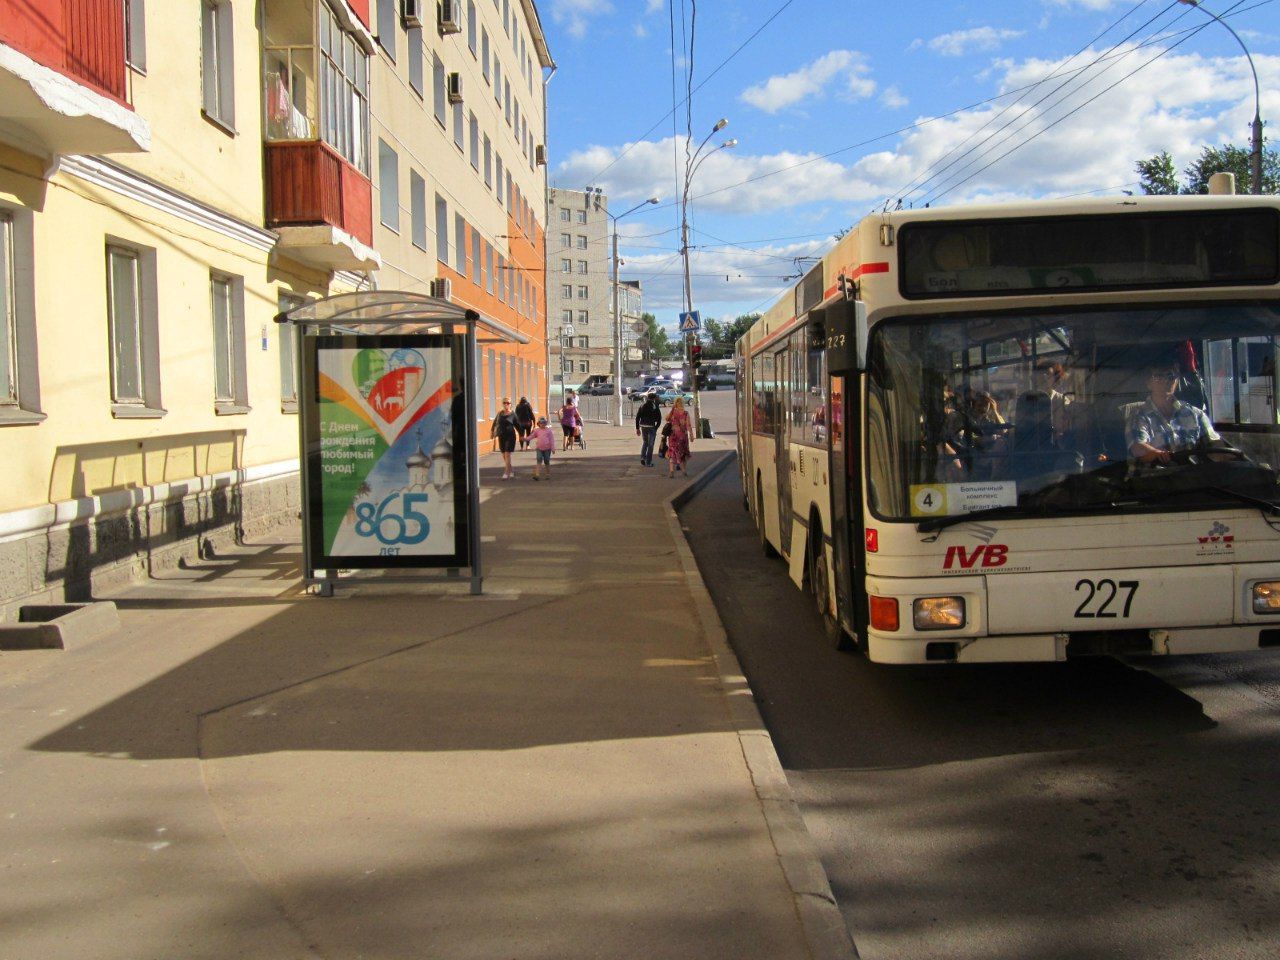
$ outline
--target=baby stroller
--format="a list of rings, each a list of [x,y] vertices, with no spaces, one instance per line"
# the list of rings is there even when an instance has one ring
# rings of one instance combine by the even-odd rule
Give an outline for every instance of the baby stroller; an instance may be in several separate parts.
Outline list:
[[[587,446],[582,422],[580,419],[574,428],[571,447],[576,447],[580,449],[585,450]]]

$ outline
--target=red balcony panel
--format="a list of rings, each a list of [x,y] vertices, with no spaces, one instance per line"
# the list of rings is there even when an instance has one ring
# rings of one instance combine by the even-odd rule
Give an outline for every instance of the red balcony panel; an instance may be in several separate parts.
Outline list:
[[[124,18],[122,0],[0,0],[0,41],[13,47],[37,62],[68,75],[121,103],[128,102],[127,76],[124,54]]]
[[[267,169],[267,225],[274,226],[328,224],[339,228],[367,245],[372,245],[372,193],[370,181],[347,163],[325,143],[318,141],[266,143]]]
[[[372,192],[372,182],[347,163],[343,163],[341,168],[343,217],[346,231],[364,244],[372,246],[373,241]]]
[[[347,4],[355,15],[364,25],[367,29],[371,27],[370,14],[370,0],[347,0]]]

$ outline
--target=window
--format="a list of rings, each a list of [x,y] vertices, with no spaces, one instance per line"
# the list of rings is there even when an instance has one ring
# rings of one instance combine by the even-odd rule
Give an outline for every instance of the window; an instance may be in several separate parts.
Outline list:
[[[494,248],[487,242],[484,243],[484,257],[482,273],[484,280],[484,287],[487,293],[491,295],[494,293],[494,287],[497,271],[497,267],[494,255]]]
[[[561,233],[561,246],[567,248],[571,246],[571,234],[567,233]]]
[[[572,259],[561,259],[561,272],[567,274],[572,273]]]
[[[30,211],[21,208],[11,211],[0,208],[0,425],[36,424],[46,419],[40,411],[37,360],[35,353],[34,267],[32,226],[34,219]]]
[[[321,110],[323,139],[363,174],[369,175],[368,117],[369,108],[368,60],[352,35],[344,31],[327,5],[321,4]]]
[[[559,216],[560,221],[566,223],[570,222],[571,212],[569,208],[560,208]]]
[[[573,320],[573,311],[570,309],[565,309],[562,313],[562,324],[571,325]]]
[[[472,246],[471,281],[478,286],[483,286],[482,277],[482,272],[483,266],[481,254],[481,240],[479,231],[473,228],[471,232]]]
[[[203,111],[206,116],[229,131],[234,133],[234,80],[232,10],[229,0],[202,0],[202,79]]]
[[[589,338],[586,336],[582,336],[578,338],[578,347],[584,349],[589,348]]]
[[[114,415],[118,417],[158,417],[165,413],[159,406],[159,375],[155,309],[154,251],[110,245],[107,249],[107,287],[109,332],[111,347],[111,385]]]
[[[589,372],[589,361],[579,361],[578,365],[579,369],[579,373],[584,373],[584,374]]]
[[[489,36],[486,29],[482,25],[481,30],[481,58],[482,74],[486,83],[491,83],[490,58],[490,49]]]
[[[573,284],[562,284],[562,298],[568,299],[573,297]]]
[[[127,64],[136,71],[145,74],[146,70],[145,15],[145,0],[124,0],[125,42],[125,59]]]
[[[455,271],[464,278],[467,276],[467,263],[466,226],[464,218],[459,214],[455,214]]]
[[[586,286],[578,286],[578,299],[587,299],[589,296],[589,288]]]
[[[578,260],[578,274],[586,274],[588,271],[588,262],[585,260]]]
[[[243,307],[243,281],[239,278],[214,275],[210,277],[211,309],[213,329],[214,383],[215,411],[219,414],[240,414],[248,412]]]
[[[297,413],[298,383],[297,344],[295,339],[293,325],[285,323],[274,324],[277,328],[280,378],[280,394],[282,413]],[[306,302],[304,298],[279,292],[277,305],[279,313],[286,313],[301,306]]]
[[[504,79],[503,83],[504,93],[504,115],[507,122],[510,126],[512,121],[510,87],[509,81]]]
[[[437,258],[439,262],[448,265],[449,261],[448,234],[448,208],[446,200],[436,193],[435,200],[436,237]]]
[[[396,28],[398,0],[376,0],[377,8],[377,41],[387,53],[393,63],[396,59]]]
[[[422,28],[411,28],[406,30],[408,67],[408,72],[410,84],[413,90],[421,97],[424,91],[424,50],[422,36]]]
[[[508,265],[503,255],[497,254],[497,294],[500,300],[505,303],[507,299]]]
[[[473,168],[478,172],[480,168],[480,138],[478,121],[473,111],[469,117],[469,128],[470,162]]]
[[[394,231],[399,232],[398,157],[394,150],[379,138],[378,165],[380,204],[380,217],[382,224]]]
[[[438,55],[433,52],[433,89],[434,111],[436,120],[444,127],[447,122],[447,102],[446,75],[444,66]]]
[[[489,397],[489,418],[492,419],[496,416],[497,410],[497,393],[496,358],[494,349],[488,349],[488,378],[487,382]]]
[[[500,206],[504,204],[504,171],[503,162],[500,156],[495,153],[495,173],[496,195],[497,200]]]
[[[493,156],[492,145],[489,137],[486,133],[483,138],[483,168],[484,180],[487,187],[491,189],[493,184],[493,177],[492,160]]]
[[[511,25],[510,4],[509,0],[503,0],[502,11],[504,32],[509,36],[511,35]]]
[[[410,182],[411,242],[416,246],[425,251],[427,249],[426,242],[427,227],[426,223],[425,194],[425,180],[414,170],[410,169]]]
[[[589,310],[578,310],[577,318],[579,323],[585,324],[589,322]]]
[[[460,151],[464,149],[464,139],[465,135],[464,130],[464,121],[463,108],[461,102],[453,103],[453,133],[455,145]]]
[[[583,250],[587,249],[587,237],[584,235],[576,235],[576,243],[577,249]]]
[[[587,214],[586,210],[577,210],[576,215],[577,223],[581,224],[585,224],[587,221]]]
[[[495,50],[493,60],[493,87],[495,103],[501,106],[501,65]]]
[[[477,51],[477,15],[474,0],[468,0],[467,9],[467,30],[468,44],[470,51],[474,57]]]

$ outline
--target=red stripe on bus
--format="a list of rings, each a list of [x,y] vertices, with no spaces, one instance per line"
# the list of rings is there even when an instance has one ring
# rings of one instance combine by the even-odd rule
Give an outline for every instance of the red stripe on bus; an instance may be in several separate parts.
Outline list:
[[[865,274],[878,273],[888,273],[891,265],[887,262],[876,262],[861,265],[847,275],[849,279],[855,280]],[[825,300],[835,295],[838,291],[838,283],[824,290],[823,299]]]

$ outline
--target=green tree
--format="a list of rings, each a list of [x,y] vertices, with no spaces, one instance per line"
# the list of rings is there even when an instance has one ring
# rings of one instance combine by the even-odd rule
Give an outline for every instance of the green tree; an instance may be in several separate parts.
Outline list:
[[[1166,150],[1146,160],[1137,160],[1135,167],[1140,176],[1140,185],[1144,194],[1153,195],[1173,195],[1179,193],[1179,185],[1172,157]]]
[[[1140,176],[1141,189],[1147,194],[1207,194],[1209,178],[1215,173],[1228,172],[1235,174],[1237,193],[1251,192],[1250,152],[1248,148],[1229,144],[1221,147],[1205,146],[1198,158],[1184,169],[1182,183],[1177,177],[1170,154],[1166,151],[1135,163],[1135,168]],[[1262,160],[1262,193],[1267,194],[1280,193],[1280,155],[1274,150],[1266,149],[1264,144]]]
[[[641,320],[646,324],[647,330],[646,334],[648,338],[650,347],[650,356],[654,359],[666,359],[673,355],[674,345],[670,342],[665,329],[658,324],[655,316],[651,313],[646,312],[641,315]]]
[[[1181,192],[1189,194],[1208,194],[1208,179],[1215,173],[1228,172],[1235,174],[1237,193],[1251,193],[1252,186],[1250,149],[1229,144],[1222,147],[1205,147],[1199,158],[1184,170],[1186,184]],[[1265,149],[1265,142],[1262,157],[1262,193],[1275,194],[1280,191],[1280,156],[1273,150]]]

